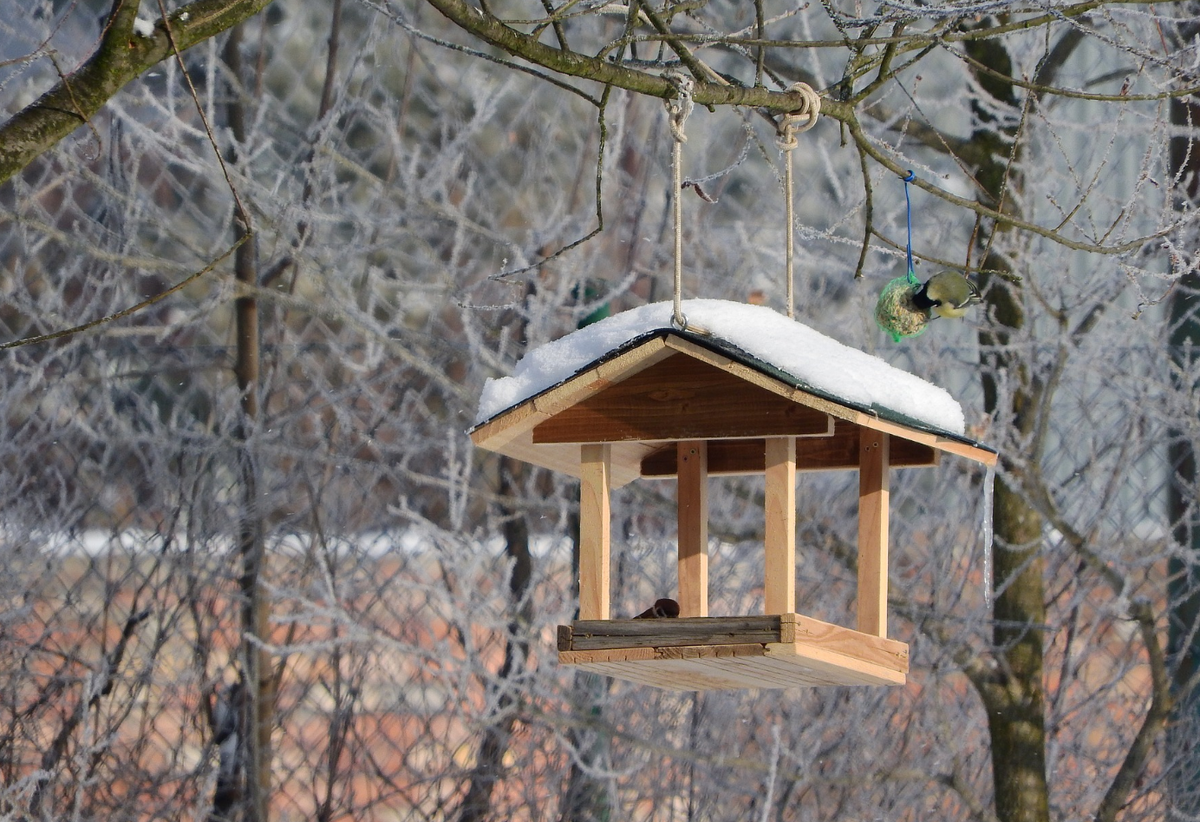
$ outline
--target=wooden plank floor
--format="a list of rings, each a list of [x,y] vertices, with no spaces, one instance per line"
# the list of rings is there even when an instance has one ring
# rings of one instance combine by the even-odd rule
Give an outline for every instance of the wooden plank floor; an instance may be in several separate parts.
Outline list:
[[[907,644],[866,634],[796,614],[772,616],[642,620],[581,621],[559,628],[559,662],[608,676],[670,690],[693,691],[719,689],[791,688],[824,685],[904,685],[908,666]]]

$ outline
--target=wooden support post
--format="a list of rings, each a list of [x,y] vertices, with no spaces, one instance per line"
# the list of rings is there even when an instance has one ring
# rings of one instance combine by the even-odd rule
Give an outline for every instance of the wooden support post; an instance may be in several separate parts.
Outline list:
[[[611,445],[605,444],[582,444],[581,450],[580,544],[579,549],[579,619],[584,620],[609,620],[611,604],[610,585],[610,550],[611,528],[610,498],[611,480]]]
[[[857,625],[860,632],[881,637],[887,637],[888,524],[890,451],[889,435],[864,428],[859,429],[859,471],[858,594]]]
[[[790,613],[795,612],[796,540],[796,437],[776,437],[765,439],[765,565],[764,608],[767,615]]]
[[[677,444],[678,550],[678,573],[680,617],[700,617],[708,615],[708,570],[707,441],[682,441]]]

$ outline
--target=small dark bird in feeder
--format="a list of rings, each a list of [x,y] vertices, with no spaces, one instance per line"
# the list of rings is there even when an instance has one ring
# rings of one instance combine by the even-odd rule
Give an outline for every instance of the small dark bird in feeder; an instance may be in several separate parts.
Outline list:
[[[680,612],[680,605],[676,600],[667,598],[661,598],[656,601],[652,607],[637,615],[634,619],[678,618]]]

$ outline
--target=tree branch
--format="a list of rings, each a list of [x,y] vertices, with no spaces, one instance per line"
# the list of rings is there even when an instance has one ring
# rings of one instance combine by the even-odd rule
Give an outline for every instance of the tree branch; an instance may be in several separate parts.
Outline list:
[[[1097,102],[1110,102],[1121,103],[1155,101],[1188,97],[1200,92],[1200,85],[1194,84],[1167,91],[1141,94],[1101,94],[1055,86],[1043,79],[1043,73],[1039,72],[1036,79],[1032,82],[1003,73],[983,64],[966,54],[953,50],[948,50],[950,54],[960,59],[973,69],[1011,85],[1033,92],[1040,97],[1053,96]]]
[[[640,7],[642,12],[677,55],[698,82],[715,82],[721,85],[731,85],[706,64],[696,58],[688,48],[681,42],[675,39],[666,22],[647,4],[643,3]]]
[[[1044,237],[1070,249],[1106,255],[1119,254],[1134,250],[1152,239],[1167,235],[1179,226],[1174,224],[1157,232],[1117,245],[1103,245],[1073,240],[1053,230],[1034,224],[1008,213],[1003,213],[980,203],[960,197],[917,177],[913,184],[948,203],[964,208],[995,221],[999,225],[1006,225]],[[886,155],[872,143],[854,116],[838,117],[846,123],[855,142],[878,163],[901,177],[908,173],[906,169]],[[822,99],[822,114],[826,102]]]
[[[1117,774],[1110,785],[1094,817],[1097,822],[1114,822],[1126,803],[1149,758],[1150,753],[1172,710],[1172,699],[1165,655],[1155,628],[1155,622],[1149,602],[1138,602],[1131,608],[1132,616],[1136,619],[1149,659],[1152,685],[1150,706]]]
[[[115,0],[112,12],[99,45],[91,57],[74,73],[64,78],[53,88],[0,126],[0,184],[6,181],[90,119],[126,84],[173,53],[170,38],[160,22],[149,37],[137,34],[134,29],[138,4],[129,0]],[[181,51],[220,33],[261,11],[272,0],[198,0],[175,11],[168,19],[176,46]]]
[[[661,76],[636,70],[598,58],[550,47],[480,11],[463,0],[428,0],[429,4],[466,32],[509,53],[556,72],[614,86],[653,97],[670,98],[676,93],[675,87]],[[1108,245],[1074,240],[1055,231],[988,207],[978,202],[959,197],[918,178],[915,185],[945,201],[1006,225],[1044,237],[1071,249],[1103,254],[1119,254],[1135,249],[1151,239],[1169,233],[1175,226],[1122,244]],[[804,104],[799,94],[698,81],[693,92],[693,101],[702,105],[740,105],[777,111],[798,111]],[[852,105],[825,97],[822,101],[822,114],[847,124],[860,149],[881,165],[902,176],[906,171],[871,142],[858,122]],[[1097,7],[1095,0],[1068,7],[1062,14],[1078,15]],[[1026,29],[1028,21],[988,30],[999,31]],[[888,54],[889,59],[905,49],[900,48]]]
[[[496,18],[486,16],[463,0],[428,0],[429,4],[458,26],[472,35],[513,55],[560,73],[618,87],[649,96],[667,99],[677,95],[676,87],[661,76],[635,70],[582,54],[563,51],[543,44],[535,38],[509,27]],[[775,111],[799,111],[806,104],[800,93],[770,91],[763,87],[751,88],[698,81],[692,94],[695,104],[708,106],[723,105],[763,108]],[[821,113],[841,120],[852,113],[846,104],[823,98]]]

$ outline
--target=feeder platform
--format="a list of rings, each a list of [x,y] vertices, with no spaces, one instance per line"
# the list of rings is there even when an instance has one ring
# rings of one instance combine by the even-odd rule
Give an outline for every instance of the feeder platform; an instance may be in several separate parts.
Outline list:
[[[669,690],[692,691],[719,689],[774,689],[826,685],[903,685],[908,668],[908,648],[905,643],[864,633],[794,613],[770,615],[660,619],[582,620],[558,627],[559,663],[607,676]]]

